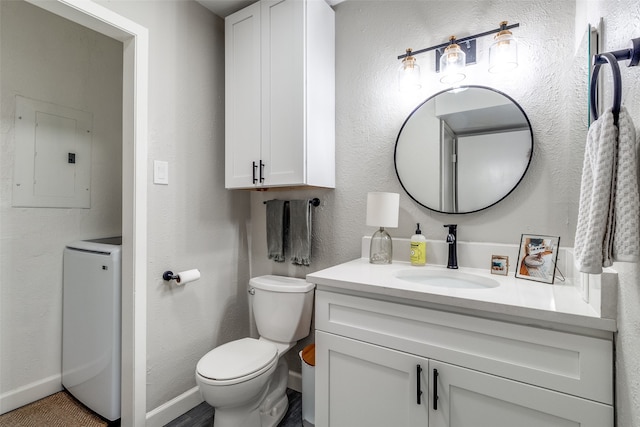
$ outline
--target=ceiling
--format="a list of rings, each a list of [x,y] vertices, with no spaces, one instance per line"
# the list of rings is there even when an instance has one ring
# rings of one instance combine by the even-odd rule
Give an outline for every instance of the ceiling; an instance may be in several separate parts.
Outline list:
[[[219,16],[223,18],[259,0],[195,0]],[[342,2],[346,0],[325,0],[331,6]]]

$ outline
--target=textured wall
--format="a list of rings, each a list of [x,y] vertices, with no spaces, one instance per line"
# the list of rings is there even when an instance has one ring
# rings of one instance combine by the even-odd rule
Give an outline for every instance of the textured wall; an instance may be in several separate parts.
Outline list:
[[[147,2],[125,1],[100,1],[103,5],[149,29],[149,166],[153,160],[169,161],[169,186],[154,185],[149,181],[147,324],[147,412],[195,386],[195,365],[206,352],[222,343],[248,335],[248,314],[247,310],[249,197],[246,192],[228,192],[224,187],[224,21],[193,1],[159,1]],[[193,268],[199,268],[203,278],[184,287],[172,287],[163,282],[161,275],[166,270],[180,271]]]
[[[359,257],[361,236],[372,234],[373,229],[365,226],[366,194],[370,191],[388,191],[401,193],[399,228],[388,230],[392,236],[405,237],[412,235],[418,221],[427,239],[445,239],[444,223],[457,222],[459,240],[506,243],[518,243],[521,233],[531,232],[561,236],[561,242],[565,247],[573,244],[584,139],[586,134],[586,103],[587,53],[574,48],[574,24],[575,4],[574,0],[518,1],[349,1],[336,5],[336,152],[337,182],[335,190],[252,193],[253,242],[252,247],[252,275],[272,273],[303,277],[310,272]],[[413,97],[407,97],[398,92],[396,84],[397,57],[408,47],[418,49],[445,42],[452,33],[462,37],[496,28],[502,20],[521,24],[514,32],[520,43],[520,66],[508,76],[487,73],[490,36],[478,41],[478,63],[469,67],[466,83],[489,86],[505,92],[521,105],[532,123],[535,148],[532,164],[520,187],[504,200],[486,211],[465,215],[446,215],[432,212],[417,204],[405,194],[395,175],[393,155],[397,134],[407,115],[423,100],[444,88],[434,70],[434,53],[418,55],[423,75],[423,89]],[[310,268],[295,267],[288,263],[277,264],[267,260],[264,231],[265,211],[262,201],[272,198],[317,197],[322,198],[322,206],[315,209],[313,261]],[[289,355],[290,365],[297,363],[295,354]]]
[[[62,258],[64,246],[74,240],[119,235],[121,228],[121,190],[122,44],[57,17],[22,1],[1,1],[1,68],[0,228],[0,375],[0,394],[17,392],[20,387],[50,381],[54,388],[61,372]],[[91,184],[91,209],[11,208],[13,171],[15,95],[57,104],[93,113]]]

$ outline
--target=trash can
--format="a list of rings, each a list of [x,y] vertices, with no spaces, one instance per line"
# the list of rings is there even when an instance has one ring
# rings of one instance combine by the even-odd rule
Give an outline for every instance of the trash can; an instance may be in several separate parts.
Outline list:
[[[302,371],[302,409],[303,427],[315,426],[315,344],[310,344],[303,349],[299,354],[301,359]]]

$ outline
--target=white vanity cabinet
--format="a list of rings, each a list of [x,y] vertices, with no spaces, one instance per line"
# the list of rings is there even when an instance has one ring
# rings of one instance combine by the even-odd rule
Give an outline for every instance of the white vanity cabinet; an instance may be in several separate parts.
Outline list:
[[[316,330],[316,375],[317,387],[321,384],[324,388],[316,388],[316,400],[321,394],[324,404],[316,403],[316,426],[349,427],[361,426],[372,427],[384,427],[427,426],[428,416],[427,391],[428,359],[328,333]]]
[[[252,189],[306,186],[335,187],[335,37],[334,12],[324,0],[262,0],[227,17],[225,23],[225,188]]]
[[[498,427],[613,427],[613,346],[611,337],[606,334],[559,330],[504,321],[412,304],[332,291],[320,286],[316,293],[316,425],[324,427],[363,426]]]

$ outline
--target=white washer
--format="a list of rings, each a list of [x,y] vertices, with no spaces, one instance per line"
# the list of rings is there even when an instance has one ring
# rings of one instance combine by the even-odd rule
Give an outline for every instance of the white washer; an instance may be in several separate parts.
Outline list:
[[[64,251],[63,308],[62,384],[73,396],[93,411],[110,421],[120,419],[121,333],[121,237],[74,242],[66,247]]]

